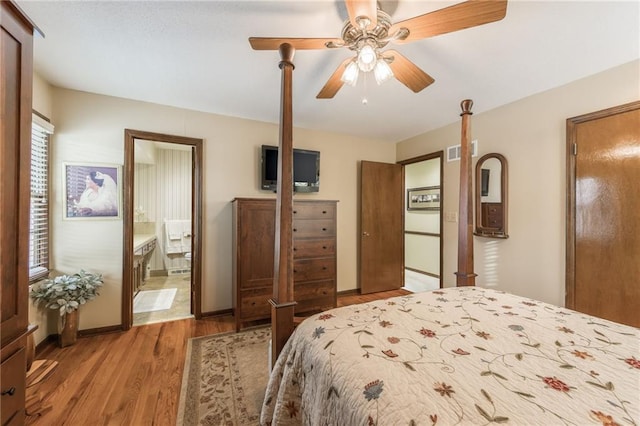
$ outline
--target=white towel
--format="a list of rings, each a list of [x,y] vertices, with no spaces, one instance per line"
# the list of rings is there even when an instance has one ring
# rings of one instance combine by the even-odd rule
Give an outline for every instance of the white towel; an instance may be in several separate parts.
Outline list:
[[[179,254],[191,251],[191,220],[171,220],[165,219],[165,254]]]

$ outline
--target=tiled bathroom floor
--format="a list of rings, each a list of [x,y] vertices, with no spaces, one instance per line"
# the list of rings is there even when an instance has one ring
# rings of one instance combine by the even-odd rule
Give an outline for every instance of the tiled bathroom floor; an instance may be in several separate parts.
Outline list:
[[[181,319],[192,317],[190,310],[190,275],[186,274],[184,275],[175,275],[167,277],[149,277],[139,291],[177,288],[177,292],[170,309],[166,310],[149,312],[133,313],[133,326]]]

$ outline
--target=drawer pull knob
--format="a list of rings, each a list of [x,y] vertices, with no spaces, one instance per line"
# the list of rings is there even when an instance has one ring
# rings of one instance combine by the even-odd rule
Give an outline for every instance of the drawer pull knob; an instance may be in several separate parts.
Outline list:
[[[252,302],[252,306],[255,306],[256,302]]]
[[[292,271],[295,273],[297,273],[297,270],[295,269]]]
[[[294,246],[293,251],[297,251],[297,247],[296,249]]]
[[[294,209],[293,214],[297,214],[297,210],[295,210]]]
[[[325,266],[323,266],[322,269],[325,270],[328,268]]]
[[[15,394],[16,390],[16,388],[14,387],[12,387],[5,391],[2,391],[1,395],[3,396],[5,395],[9,395],[11,396]]]
[[[294,227],[293,232],[296,232],[298,230],[295,228]]]
[[[328,212],[325,210],[323,210],[322,213],[325,214]]]
[[[322,231],[327,231],[327,228],[322,228]]]
[[[327,248],[327,246],[322,246],[322,248],[326,250]]]

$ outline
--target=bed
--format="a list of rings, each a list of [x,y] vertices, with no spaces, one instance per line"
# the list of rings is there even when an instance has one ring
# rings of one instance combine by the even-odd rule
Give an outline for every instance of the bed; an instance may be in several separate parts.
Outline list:
[[[273,296],[271,300],[272,349],[271,356],[273,366],[261,414],[261,424],[266,425],[414,425],[487,424],[492,423],[560,425],[604,424],[609,425],[640,425],[640,330],[555,306],[486,288],[475,287],[473,256],[470,135],[471,100],[461,102],[462,113],[458,245],[458,268],[455,287],[330,310],[298,322],[294,317],[295,300],[292,271],[292,106],[291,97],[294,47],[284,42],[279,49],[281,55],[282,85]]]
[[[544,303],[485,288],[473,287],[456,287],[334,309],[308,318],[297,327],[274,366],[266,392],[261,421],[262,425],[359,425],[482,424],[495,423],[552,425],[637,424],[640,418],[640,330]]]

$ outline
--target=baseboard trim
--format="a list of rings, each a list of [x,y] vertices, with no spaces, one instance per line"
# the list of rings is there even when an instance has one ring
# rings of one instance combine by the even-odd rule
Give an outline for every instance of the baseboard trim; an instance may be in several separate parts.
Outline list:
[[[214,311],[206,312],[202,312],[201,315],[202,318],[209,317],[217,317],[222,316],[233,315],[233,309],[225,309],[223,310]]]
[[[90,329],[78,330],[78,337],[86,337],[103,334],[117,332],[122,332],[123,330],[121,325],[116,325],[112,326],[109,326]]]
[[[42,352],[44,348],[53,343],[57,343],[57,334],[51,334],[44,338],[41,342],[37,344],[35,348],[35,352],[36,356],[37,356]]]
[[[356,288],[356,289],[345,290],[337,292],[337,295],[338,297],[355,295],[361,294],[361,293],[360,289]]]

